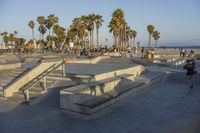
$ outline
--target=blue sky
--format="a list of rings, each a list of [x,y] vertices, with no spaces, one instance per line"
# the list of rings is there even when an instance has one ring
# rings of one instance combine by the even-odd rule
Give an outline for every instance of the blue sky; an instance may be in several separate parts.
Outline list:
[[[31,31],[27,25],[28,21],[32,20],[36,21],[37,16],[47,16],[50,14],[54,14],[59,17],[59,21],[62,26],[66,28],[70,25],[73,18],[78,16],[85,15],[92,13],[97,13],[102,15],[105,22],[104,22],[102,27],[100,31],[100,43],[111,43],[112,37],[107,26],[111,18],[112,13],[115,9],[120,8],[125,11],[125,17],[128,23],[132,28],[138,32],[138,37],[137,35],[136,41],[140,41],[141,43],[146,44],[148,39],[148,34],[145,27],[149,24],[153,24],[157,30],[161,32],[161,37],[159,41],[161,43],[168,44],[179,43],[192,44],[190,43],[200,44],[200,0],[0,0],[0,32],[7,31],[12,33],[15,29],[19,32],[18,36],[23,37],[27,39],[31,38]],[[36,38],[40,35],[36,30]],[[108,42],[104,41],[109,38]]]

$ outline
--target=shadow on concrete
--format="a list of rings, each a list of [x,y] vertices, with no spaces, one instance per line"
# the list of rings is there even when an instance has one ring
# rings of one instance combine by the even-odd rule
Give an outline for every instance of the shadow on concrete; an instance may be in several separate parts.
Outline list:
[[[67,114],[60,113],[59,102],[59,91],[64,88],[68,87],[70,86],[56,87],[52,88],[41,100],[35,103],[28,105],[23,104],[16,106],[11,110],[3,112],[0,112],[0,133],[47,133],[45,132],[54,133],[61,133],[65,132],[72,133],[108,133],[112,132],[119,133],[130,133],[134,132],[139,133],[199,133],[200,115],[190,115],[197,113],[191,107],[195,105],[189,99],[200,98],[198,87],[193,90],[195,97],[190,96],[188,99],[181,99],[178,97],[183,95],[180,92],[181,90],[188,91],[188,88],[178,88],[181,87],[185,87],[185,75],[178,73],[173,73],[168,76],[164,82],[148,91],[135,98],[131,98],[128,102],[123,103],[120,108],[116,107],[113,111],[101,118],[86,121],[84,120],[78,120],[68,117]],[[194,77],[195,84],[199,86],[200,76],[199,74]],[[196,116],[188,122],[182,121],[183,117],[190,118],[194,116]],[[178,123],[179,121],[181,126],[173,128],[174,123]],[[8,104],[13,105],[8,101],[4,101]],[[167,128],[172,125],[173,129]],[[102,93],[104,93],[103,85],[102,87]],[[176,86],[173,82],[177,82]],[[173,104],[177,102],[179,104]],[[182,109],[186,108],[186,110]]]

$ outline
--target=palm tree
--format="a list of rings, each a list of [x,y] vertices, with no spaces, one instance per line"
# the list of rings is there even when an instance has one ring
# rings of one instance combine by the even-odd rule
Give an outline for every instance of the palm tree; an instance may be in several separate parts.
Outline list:
[[[21,49],[24,45],[26,41],[24,38],[16,38],[15,41],[15,47],[20,50],[21,53]]]
[[[63,50],[64,45],[66,41],[65,28],[64,28],[59,25],[54,25],[53,30],[54,34],[55,33],[57,37],[57,44],[59,44],[59,45],[59,46],[56,47],[62,50]],[[62,45],[60,46],[60,43]]]
[[[56,24],[58,24],[59,20],[60,19],[53,14],[50,14],[48,17],[49,20],[52,26],[52,27]],[[54,33],[52,29],[52,36],[53,38],[53,33]]]
[[[86,45],[86,44],[87,30],[86,32],[88,25],[88,17],[84,15],[82,15],[81,18],[81,28],[82,40],[82,44],[84,48]]]
[[[95,15],[96,14],[90,14],[88,17],[89,25],[88,26],[88,30],[90,34],[90,48],[93,48],[94,44],[94,37],[93,33],[94,29]]]
[[[135,43],[135,39],[137,35],[137,32],[134,30],[130,31],[132,32],[133,38],[133,47]]]
[[[49,36],[51,34],[50,31],[53,26],[58,23],[58,17],[57,17],[53,14],[51,14],[47,17],[46,22],[46,26],[49,31]],[[52,32],[52,37],[53,35],[53,30]]]
[[[53,34],[54,36],[54,32],[52,28],[53,26],[54,28],[54,25],[58,23],[59,20],[60,19],[53,14],[51,14],[47,17],[49,18],[45,21],[47,21],[46,24],[47,22],[46,26],[49,31],[49,36],[50,36],[51,33],[50,32],[51,28],[52,29],[51,42],[49,39],[48,42],[50,41],[52,44],[53,46],[54,44],[55,43],[53,38],[54,38]],[[49,38],[50,38],[51,37],[49,37]]]
[[[157,41],[160,37],[160,32],[156,31],[153,32],[153,37],[155,41],[155,47],[157,47]]]
[[[108,26],[110,29],[110,33],[113,32],[113,46],[117,48],[117,35],[118,35],[117,31],[118,31],[114,22],[112,21],[111,21]]]
[[[45,24],[45,19],[44,16],[38,16],[37,21],[39,23],[40,26],[39,27],[38,29],[40,33],[40,40],[41,40],[42,34],[41,32],[43,27],[42,27]],[[40,29],[40,30],[39,29]]]
[[[12,49],[11,49],[13,53],[13,45],[14,47],[13,42],[15,41],[15,37],[14,33],[10,33],[8,37],[7,36],[7,41],[10,42],[10,45]]]
[[[117,44],[115,44],[116,46],[119,50],[119,53],[121,49],[124,41],[125,31],[126,26],[127,24],[124,18],[124,11],[121,9],[117,9],[113,12],[112,17],[112,18],[110,22],[108,27],[110,28],[110,31],[113,31],[113,35],[115,35],[115,40]],[[118,43],[117,41],[118,39]]]
[[[12,46],[13,44],[13,43],[15,40],[15,35],[12,33],[10,33],[9,36],[9,40],[11,44]]]
[[[34,30],[35,24],[33,20],[32,20],[30,21],[29,21],[28,25],[32,30],[32,40],[34,40]]]
[[[38,29],[39,33],[40,32],[42,36],[42,41],[44,41],[44,35],[46,32],[47,31],[45,26],[44,25],[40,25]]]
[[[151,37],[153,33],[155,28],[154,27],[153,25],[148,25],[147,28],[148,33],[149,31],[149,36],[148,47],[152,46],[151,45]]]
[[[96,30],[97,40],[97,48],[99,44],[99,29],[101,25],[102,27],[102,22],[104,22],[102,18],[102,16],[97,14],[95,17]]]
[[[80,34],[81,28],[80,30],[81,26],[81,18],[74,18],[73,20],[73,24],[71,26],[71,30],[72,28],[75,32],[76,30],[76,38],[75,38],[79,46],[80,40]]]

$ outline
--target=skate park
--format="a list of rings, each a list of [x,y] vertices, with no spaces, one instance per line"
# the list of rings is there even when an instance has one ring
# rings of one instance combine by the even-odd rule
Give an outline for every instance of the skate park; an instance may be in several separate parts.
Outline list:
[[[31,128],[30,126],[34,124],[40,127],[41,131],[38,132],[49,132],[49,125],[52,131],[56,131],[61,132],[66,130],[70,132],[109,132],[113,130],[116,132],[129,132],[129,130],[137,132],[160,132],[164,130],[167,132],[199,132],[199,106],[200,102],[199,97],[199,73],[194,77],[195,87],[192,91],[189,89],[186,82],[185,71],[181,69],[184,61],[179,59],[159,62],[153,61],[145,61],[126,53],[122,56],[106,55],[97,57],[90,59],[82,58],[75,61],[73,57],[69,57],[69,62],[65,55],[62,59],[59,57],[46,56],[42,58],[34,57],[27,57],[27,59],[22,59],[15,62],[8,62],[15,68],[8,68],[2,77],[1,86],[9,84],[2,93],[0,102],[1,108],[0,113],[3,127],[2,131],[10,132],[14,129],[20,132],[27,132],[29,126],[33,132],[37,132],[37,128]],[[47,120],[49,121],[47,125],[41,125]],[[11,121],[14,117],[17,124]],[[167,60],[159,58],[155,60]],[[30,76],[33,72],[35,76]],[[7,126],[12,127],[10,130]],[[21,62],[21,65],[16,64]]]

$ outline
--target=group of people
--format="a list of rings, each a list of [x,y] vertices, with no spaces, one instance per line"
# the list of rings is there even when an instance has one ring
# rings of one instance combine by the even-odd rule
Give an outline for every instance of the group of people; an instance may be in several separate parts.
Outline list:
[[[180,49],[180,58],[190,57],[194,56],[194,51],[192,50],[189,51],[189,53],[185,50],[187,49]]]
[[[147,50],[148,49],[145,50],[143,46],[141,49],[141,59],[148,58],[153,58],[154,50],[155,49]]]

